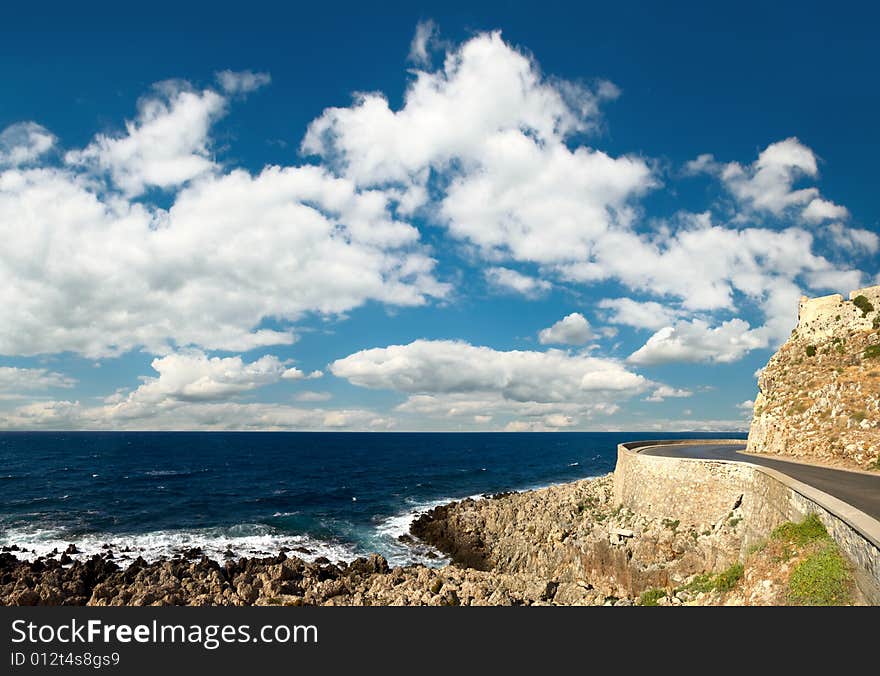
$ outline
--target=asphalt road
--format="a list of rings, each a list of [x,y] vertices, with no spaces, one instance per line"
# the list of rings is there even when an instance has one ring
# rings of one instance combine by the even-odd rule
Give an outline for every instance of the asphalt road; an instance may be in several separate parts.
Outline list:
[[[778,460],[758,455],[748,455],[738,452],[745,449],[745,445],[672,445],[655,447],[642,452],[648,455],[705,459],[741,461],[769,467],[792,478],[838,498],[874,518],[880,521],[880,475],[866,474]]]

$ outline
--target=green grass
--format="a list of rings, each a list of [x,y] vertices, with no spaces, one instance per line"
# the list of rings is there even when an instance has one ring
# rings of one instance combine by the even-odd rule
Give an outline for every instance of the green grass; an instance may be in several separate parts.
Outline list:
[[[797,523],[789,522],[781,525],[772,532],[771,538],[786,544],[782,559],[787,560],[796,554],[788,545],[803,547],[813,545],[814,549],[794,569],[789,580],[789,602],[796,605],[841,605],[851,603],[852,577],[847,563],[816,514],[810,514],[802,521]]]
[[[876,345],[871,345],[866,348],[863,354],[864,358],[880,358],[880,344],[874,344]]]
[[[844,605],[852,603],[851,589],[852,581],[848,565],[834,543],[830,542],[804,559],[792,572],[789,582],[789,601],[794,605],[815,606]]]
[[[665,589],[654,588],[644,591],[640,596],[639,603],[643,606],[658,606],[659,599],[666,597],[667,593]]]
[[[673,520],[665,518],[662,521],[662,525],[667,528],[671,530],[676,531],[680,524],[680,520]]]
[[[736,562],[727,569],[718,574],[715,579],[715,586],[717,590],[723,592],[732,590],[744,575],[744,567],[742,563]]]
[[[696,593],[717,591],[724,592],[732,590],[744,575],[744,567],[742,563],[736,562],[723,571],[715,575],[707,573],[696,576],[692,581],[681,589]]]
[[[826,529],[816,514],[812,513],[799,523],[789,522],[785,523],[774,529],[771,535],[772,539],[794,544],[800,546],[808,544],[811,542],[830,539]]]

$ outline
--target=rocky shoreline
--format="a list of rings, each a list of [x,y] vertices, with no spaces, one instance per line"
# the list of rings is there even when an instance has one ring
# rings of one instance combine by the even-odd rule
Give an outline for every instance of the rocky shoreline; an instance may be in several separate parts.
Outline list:
[[[686,584],[700,574],[721,570],[737,561],[742,543],[737,505],[719,524],[686,524],[667,519],[649,519],[613,504],[611,475],[521,493],[505,494],[481,500],[468,499],[437,507],[413,522],[410,535],[401,538],[423,548],[425,542],[448,555],[453,563],[437,568],[415,565],[393,568],[378,553],[355,561],[333,563],[323,557],[310,562],[281,551],[277,556],[244,558],[219,563],[192,549],[169,560],[148,562],[140,558],[121,566],[110,551],[77,561],[66,552],[29,561],[16,558],[14,550],[0,553],[0,605],[230,605],[634,605],[646,590],[670,589],[669,604],[710,602],[712,598],[689,593]]]

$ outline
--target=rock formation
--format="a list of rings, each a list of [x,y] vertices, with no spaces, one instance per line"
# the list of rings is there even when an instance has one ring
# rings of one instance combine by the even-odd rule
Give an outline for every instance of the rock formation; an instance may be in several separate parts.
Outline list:
[[[228,560],[222,565],[190,550],[171,560],[147,562],[140,558],[124,569],[105,555],[76,561],[65,553],[35,561],[19,561],[12,552],[0,553],[0,605],[604,605],[631,605],[643,590],[656,587],[671,588],[684,582],[689,576],[728,565],[737,559],[741,539],[736,514],[718,524],[684,524],[667,519],[647,519],[613,504],[611,475],[483,500],[465,500],[434,509],[415,523],[412,532],[451,554],[456,563],[438,569],[417,565],[391,569],[380,555],[334,564],[324,559],[308,562],[282,553],[275,557]]]
[[[861,469],[880,469],[880,316],[880,285],[851,292],[848,301],[838,294],[813,299],[801,298],[798,323],[788,340],[770,360],[758,377],[759,393],[756,397],[747,450],[754,453],[772,453]]]

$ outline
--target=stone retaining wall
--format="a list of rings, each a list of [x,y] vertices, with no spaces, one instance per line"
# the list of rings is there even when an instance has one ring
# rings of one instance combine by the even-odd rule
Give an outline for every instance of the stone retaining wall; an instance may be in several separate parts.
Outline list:
[[[766,539],[772,529],[784,522],[801,520],[810,513],[816,513],[842,551],[853,564],[859,588],[871,603],[880,604],[880,523],[831,496],[796,481],[774,470],[747,463],[662,457],[641,454],[637,451],[651,445],[675,443],[742,444],[742,440],[689,440],[685,442],[641,442],[620,445],[614,477],[614,500],[634,511],[651,517],[677,519],[694,523],[718,523],[727,518],[734,506],[739,504],[743,515],[744,535],[741,548],[741,557],[752,546]]]

